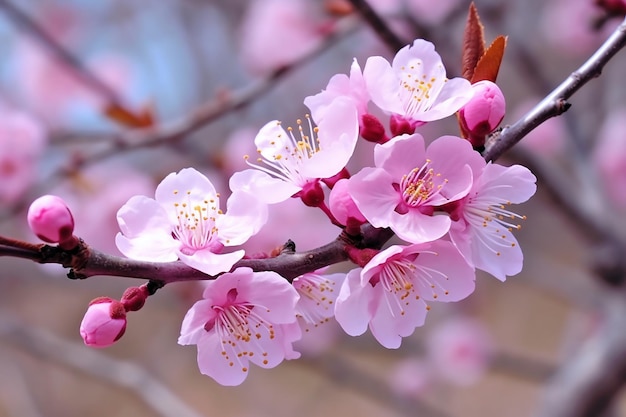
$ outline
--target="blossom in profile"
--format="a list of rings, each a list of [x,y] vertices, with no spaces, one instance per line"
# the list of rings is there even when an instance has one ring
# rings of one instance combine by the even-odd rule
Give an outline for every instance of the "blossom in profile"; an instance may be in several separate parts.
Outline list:
[[[473,292],[475,275],[473,270],[450,242],[440,240],[431,243],[406,246],[394,245],[377,254],[362,268],[356,268],[349,272],[337,298],[335,313],[335,317],[346,333],[354,336],[362,334],[369,328],[378,342],[386,348],[398,348],[403,337],[411,335],[416,327],[423,325],[431,302],[437,301],[444,302],[459,301]]]
[[[204,175],[192,168],[186,168],[177,173],[170,173],[157,187],[154,199],[143,196],[133,196],[118,212],[117,217],[121,232],[116,237],[117,248],[125,255],[134,259],[158,262],[171,262],[179,259],[186,264],[210,275],[228,271],[244,254],[243,250],[222,254],[223,247],[240,245],[260,229],[267,219],[267,207],[251,195],[243,192],[233,193],[227,201],[227,210],[225,214],[220,208],[220,198],[212,183]]]
[[[341,286],[346,275],[345,273],[324,274],[319,271],[304,274],[294,279],[293,285],[300,297],[296,307],[297,314],[302,320],[304,325],[302,326],[305,331],[324,323],[334,316],[335,304]]]
[[[507,167],[490,163],[486,164],[483,160],[483,168],[473,166],[474,178],[472,187],[467,196],[450,205],[448,209],[453,220],[449,233],[451,240],[470,264],[491,274],[503,282],[507,277],[521,272],[523,261],[523,254],[512,232],[521,228],[520,222],[526,217],[510,210],[509,205],[526,201],[536,192],[536,177],[525,167],[518,165]]]
[[[330,105],[315,128],[310,117],[298,121],[295,129],[289,127],[285,129],[280,121],[272,121],[262,127],[255,139],[259,156],[256,162],[248,162],[252,169],[237,172],[230,178],[230,186],[233,191],[245,191],[254,195],[267,204],[277,203],[292,197],[300,197],[304,200],[317,197],[321,190],[319,183],[321,179],[332,177],[344,169],[354,151],[359,131],[356,108],[350,100],[343,98],[337,98]],[[306,205],[315,206],[314,202]]]
[[[9,204],[14,203],[23,196],[36,179],[38,162],[44,151],[46,144],[46,138],[43,126],[27,114],[5,108],[0,103],[0,204]]]
[[[201,372],[223,385],[233,386],[241,384],[249,374],[250,362],[264,368],[273,368],[286,359],[296,359],[300,355],[292,349],[293,342],[301,338],[300,328],[296,324],[296,304],[299,297],[297,292],[291,284],[274,272],[254,272],[249,268],[239,268],[231,273],[226,273],[207,283],[202,299],[194,304],[184,318],[178,343],[182,345],[197,345],[198,353],[198,365]]]
[[[111,345],[121,338],[125,332],[127,322],[126,317],[126,310],[123,304],[119,301],[104,297],[93,299],[80,325],[80,333],[86,345],[93,347],[106,347]]]
[[[468,141],[452,136],[444,136],[434,140],[426,150],[423,137],[418,134],[397,137],[382,145],[376,145],[374,152],[376,167],[364,168],[349,179],[348,189],[360,212],[374,227],[389,227],[402,239],[411,243],[420,243],[434,240],[443,236],[449,229],[451,222],[448,216],[435,214],[435,208],[448,204],[466,196],[472,186],[472,170],[470,166],[484,161],[480,155],[474,151]]]
[[[306,97],[304,103],[311,111],[312,116],[316,120],[320,120],[334,100],[339,97],[344,97],[352,101],[357,110],[359,121],[367,112],[367,106],[370,100],[369,93],[359,64],[355,57],[351,66],[349,76],[344,74],[337,74],[331,77],[325,89],[321,92],[315,95]]]
[[[368,58],[363,70],[363,76],[372,101],[385,112],[392,115],[392,122],[402,125],[406,123],[405,133],[413,133],[409,130],[422,124],[447,117],[453,114],[469,101],[473,94],[469,81],[459,77],[450,79],[446,78],[446,70],[439,55],[435,50],[434,45],[427,41],[418,38],[412,45],[407,45],[396,54],[391,64],[384,57],[376,56]]]

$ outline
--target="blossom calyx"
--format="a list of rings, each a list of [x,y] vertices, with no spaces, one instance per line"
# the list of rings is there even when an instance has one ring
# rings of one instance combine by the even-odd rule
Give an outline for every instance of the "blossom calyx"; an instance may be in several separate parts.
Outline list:
[[[484,146],[486,136],[495,130],[504,117],[506,105],[504,95],[498,86],[494,83],[488,80],[484,80],[471,85],[474,92],[472,99],[459,110],[459,120],[463,130],[467,137],[475,148]]]
[[[126,310],[123,304],[119,301],[111,299],[107,297],[100,297],[93,300],[90,304],[80,326],[80,333],[86,345],[93,347],[106,347],[111,345],[123,336],[126,328]]]
[[[57,196],[51,195],[44,195],[31,203],[27,215],[27,220],[30,228],[40,239],[48,243],[58,243],[64,249],[72,249],[78,245],[78,238],[73,236],[74,226],[74,218],[69,208],[63,199]]]

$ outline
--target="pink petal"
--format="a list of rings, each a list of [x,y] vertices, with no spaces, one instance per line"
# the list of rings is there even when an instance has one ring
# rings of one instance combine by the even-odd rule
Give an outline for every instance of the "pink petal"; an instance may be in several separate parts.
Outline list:
[[[360,276],[361,269],[357,268],[352,270],[348,273],[337,297],[335,311],[335,317],[338,322],[346,333],[352,336],[357,336],[363,334],[367,329],[369,321],[373,313],[374,292],[372,286],[368,283],[362,286]]]
[[[213,332],[208,332],[198,341],[197,346],[198,351],[197,358],[199,368],[202,374],[209,376],[221,385],[228,386],[236,386],[241,384],[247,377],[249,370],[249,365],[248,358],[244,356],[240,357],[230,344],[221,342],[218,336]]]
[[[225,272],[230,271],[234,264],[244,256],[245,252],[244,250],[239,250],[231,253],[219,254],[214,253],[207,249],[196,251],[193,255],[187,255],[181,252],[178,253],[178,256],[182,262],[191,267],[209,275],[216,275]]]
[[[218,217],[216,221],[216,225],[220,242],[226,246],[231,246],[240,245],[244,243],[253,235],[257,233],[266,222],[268,214],[267,205],[261,202],[252,195],[245,192],[235,192],[229,198],[227,202],[227,209],[225,215]]]
[[[275,204],[286,200],[302,189],[301,187],[289,182],[279,179],[257,169],[250,169],[234,173],[229,180],[230,187],[233,192],[244,191],[257,197],[258,199],[267,204]]]
[[[374,151],[375,163],[377,167],[382,168],[387,171],[396,183],[400,183],[402,176],[408,174],[411,170],[424,164],[427,156],[424,143],[424,138],[419,134],[405,135],[397,137],[382,145],[377,145]]]
[[[400,201],[400,196],[392,185],[394,179],[384,170],[376,168],[364,168],[350,179],[348,185],[349,192],[358,208],[366,219],[375,227],[388,227],[390,223],[390,213],[393,212]]]

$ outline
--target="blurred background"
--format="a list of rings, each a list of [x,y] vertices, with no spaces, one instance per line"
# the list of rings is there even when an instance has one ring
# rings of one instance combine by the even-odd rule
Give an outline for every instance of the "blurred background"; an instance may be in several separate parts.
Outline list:
[[[347,337],[334,322],[321,326],[298,343],[304,359],[284,363],[272,370],[253,369],[241,387],[223,388],[197,370],[195,347],[176,345],[182,317],[201,294],[200,283],[183,283],[168,286],[149,299],[142,311],[130,315],[126,335],[112,347],[98,351],[85,347],[77,330],[90,299],[100,296],[120,297],[124,289],[141,281],[126,278],[94,277],[84,281],[69,281],[63,268],[4,257],[0,261],[0,417],[102,416],[388,416],[525,416],[541,414],[551,381],[603,327],[603,308],[609,288],[591,271],[596,247],[588,242],[587,229],[566,215],[540,180],[537,196],[515,210],[528,216],[518,238],[525,254],[524,271],[502,283],[487,275],[478,275],[476,292],[462,303],[435,305],[425,324],[396,351],[384,350],[369,334],[356,338]],[[155,186],[169,173],[191,165],[205,173],[226,196],[230,174],[245,167],[243,155],[254,152],[253,138],[260,127],[273,118],[291,122],[307,112],[303,99],[322,90],[333,74],[348,73],[353,57],[363,65],[369,55],[394,55],[345,0],[107,0],[0,0],[0,235],[36,242],[26,223],[25,209],[34,198],[51,192],[65,198],[76,217],[76,234],[98,249],[117,254],[113,238],[118,230],[114,213],[134,194],[153,196]],[[626,52],[611,60],[602,75],[573,96],[569,112],[540,126],[498,163],[509,164],[522,160],[549,165],[570,180],[568,191],[575,200],[621,219],[626,210]],[[488,43],[499,34],[508,35],[508,46],[498,80],[508,102],[505,124],[514,122],[584,62],[620,22],[589,0],[476,0]],[[451,77],[460,74],[462,38],[469,2],[461,0],[371,0],[371,4],[407,44],[419,36],[433,41]],[[331,241],[339,233],[320,213],[294,200],[273,208],[265,230],[247,244],[250,251],[268,251],[291,238],[302,251]],[[428,139],[459,132],[454,119],[425,125],[420,131]],[[360,142],[351,168],[371,163],[372,144]],[[606,415],[626,415],[626,401],[618,395]]]

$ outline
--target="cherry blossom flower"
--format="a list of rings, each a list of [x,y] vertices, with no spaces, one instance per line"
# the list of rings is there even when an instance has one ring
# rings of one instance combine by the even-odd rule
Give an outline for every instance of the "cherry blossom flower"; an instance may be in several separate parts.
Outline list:
[[[235,192],[241,190],[249,192],[268,204],[278,203],[300,193],[315,192],[319,184],[319,179],[329,178],[339,173],[345,166],[352,155],[358,136],[357,112],[353,104],[345,98],[337,98],[331,103],[317,127],[313,127],[312,120],[308,116],[305,121],[298,120],[295,133],[293,128],[284,129],[279,121],[271,121],[263,127],[255,138],[259,156],[256,164],[248,163],[254,168],[235,173],[230,180],[230,187]]]
[[[429,308],[428,301],[441,301],[446,302],[459,301],[474,291],[474,271],[450,242],[440,240],[432,243],[406,246],[394,245],[375,255],[362,269],[356,268],[349,272],[337,298],[335,313],[336,319],[347,333],[354,336],[363,334],[368,326],[374,336],[385,348],[399,348],[402,338],[411,335],[415,328],[423,325]]]
[[[294,287],[300,296],[299,300],[296,306],[297,315],[305,322],[303,328],[307,333],[311,327],[316,327],[320,324],[324,323],[334,316],[334,312],[335,302],[339,293],[340,288],[346,275],[345,273],[336,273],[325,275],[319,272],[308,273],[296,278],[293,282]]]
[[[118,221],[121,231],[116,237],[116,243],[120,251],[128,257],[141,260],[161,262],[180,260],[190,266],[208,274],[213,275],[230,270],[234,263],[243,257],[244,250],[221,254],[222,249],[226,246],[241,245],[265,223],[267,216],[267,207],[251,195],[241,192],[232,194],[227,203],[227,212],[223,213],[219,206],[219,195],[210,181],[203,175],[192,168],[186,168],[177,173],[171,173],[157,187],[154,199],[143,196],[133,196],[118,212]]]
[[[27,114],[5,108],[0,103],[0,203],[12,203],[16,201],[25,193],[35,180],[37,171],[36,166],[45,148],[46,140],[43,128],[39,123]]]
[[[391,65],[384,57],[374,56],[367,59],[363,72],[363,76],[372,101],[381,109],[397,119],[404,121],[414,128],[426,122],[442,119],[453,114],[472,98],[473,93],[469,81],[459,77],[451,79],[446,79],[446,70],[442,63],[441,58],[436,52],[432,43],[418,38],[412,45],[408,45],[398,51]]]
[[[366,219],[375,227],[390,227],[400,238],[412,243],[418,243],[435,240],[443,236],[448,231],[451,221],[447,216],[433,215],[435,207],[444,205],[464,197],[472,186],[472,171],[469,165],[484,162],[478,153],[474,151],[468,141],[452,136],[443,136],[434,141],[425,149],[423,136],[417,134],[397,137],[382,145],[376,145],[374,152],[376,168],[365,168],[349,179],[348,188],[358,208]]]
[[[197,345],[198,353],[198,364],[201,372],[223,385],[240,385],[248,375],[250,362],[264,368],[273,368],[286,359],[296,359],[300,355],[292,349],[292,343],[300,338],[301,334],[296,322],[296,304],[299,297],[297,292],[291,284],[274,272],[254,272],[249,268],[238,268],[234,272],[221,275],[213,281],[209,281],[203,293],[203,299],[193,305],[184,318],[178,343],[182,345]]]
[[[528,200],[536,191],[536,177],[525,167],[518,165],[507,167],[483,162],[483,169],[473,166],[474,180],[471,190],[466,197],[450,205],[449,210],[454,221],[451,226],[449,233],[452,241],[470,264],[491,274],[503,282],[507,277],[521,272],[523,261],[523,254],[511,231],[521,228],[519,221],[526,218],[511,211],[506,207],[513,203],[521,203]]]

